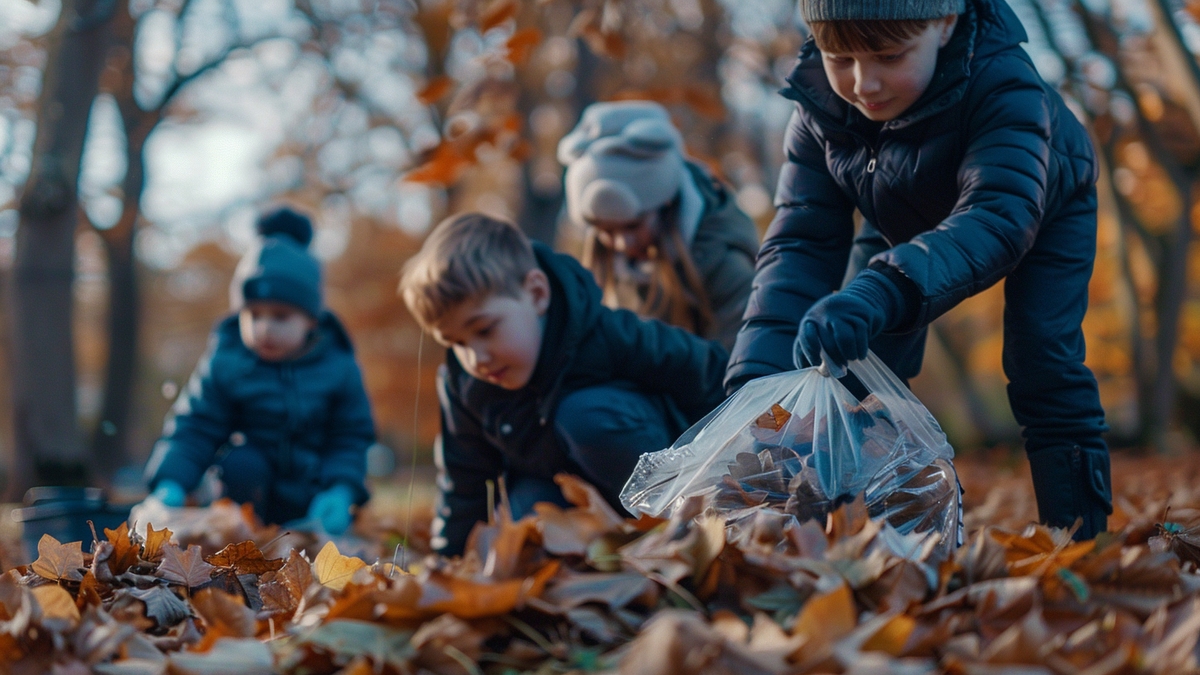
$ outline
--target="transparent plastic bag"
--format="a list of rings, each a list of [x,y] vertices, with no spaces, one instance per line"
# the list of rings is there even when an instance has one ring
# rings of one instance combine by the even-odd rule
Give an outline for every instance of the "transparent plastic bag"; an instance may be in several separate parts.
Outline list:
[[[846,385],[820,368],[807,368],[753,380],[681,436],[670,448],[642,456],[620,497],[629,512],[660,516],[671,513],[686,497],[711,494],[713,508],[733,521],[766,507],[793,515],[800,521],[815,519],[824,524],[826,514],[863,493],[870,516],[885,519],[901,533],[936,533],[940,538],[937,549],[943,556],[961,541],[959,485],[952,463],[953,451],[935,418],[872,352],[866,359],[849,363],[849,372],[868,394],[858,399]]]

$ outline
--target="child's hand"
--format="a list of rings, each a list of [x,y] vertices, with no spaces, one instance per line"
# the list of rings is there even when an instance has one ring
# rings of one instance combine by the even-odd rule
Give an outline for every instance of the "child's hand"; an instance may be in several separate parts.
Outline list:
[[[149,495],[149,499],[156,499],[166,506],[176,508],[184,506],[186,499],[186,492],[181,485],[173,481],[166,479],[159,481],[153,492]]]
[[[834,366],[843,367],[850,361],[863,359],[867,356],[869,340],[882,332],[903,313],[904,297],[888,278],[881,273],[868,269],[859,274],[852,282],[839,292],[824,297],[812,306],[801,321],[797,340],[804,356],[815,367],[822,363],[821,350],[825,351]]]
[[[346,485],[338,484],[316,495],[311,502],[308,512],[308,519],[318,521],[327,533],[333,535],[343,534],[348,528],[352,520],[350,510],[353,505],[353,491]]]

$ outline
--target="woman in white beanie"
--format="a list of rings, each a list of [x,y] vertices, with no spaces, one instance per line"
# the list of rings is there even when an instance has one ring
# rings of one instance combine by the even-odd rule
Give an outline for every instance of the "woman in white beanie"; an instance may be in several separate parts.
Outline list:
[[[557,158],[567,167],[565,182],[568,214],[575,225],[585,229],[583,260],[603,290],[605,305],[623,308],[682,327],[731,349],[751,290],[759,239],[755,225],[739,208],[728,189],[697,164],[683,157],[681,137],[662,105],[646,101],[595,103],[584,111],[578,126],[560,141]]]

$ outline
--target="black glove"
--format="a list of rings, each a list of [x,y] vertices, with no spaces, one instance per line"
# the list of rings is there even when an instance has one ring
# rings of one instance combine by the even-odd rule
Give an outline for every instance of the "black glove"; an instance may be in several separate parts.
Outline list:
[[[1076,444],[1072,446],[1046,448],[1029,454],[1033,484],[1041,521],[1049,526],[1070,528],[1078,518],[1082,518],[1082,524],[1073,537],[1081,541],[1091,539],[1107,529],[1107,515],[1112,513],[1110,459],[1107,449],[1083,448]]]
[[[843,367],[849,361],[866,358],[870,339],[900,322],[908,313],[908,302],[904,294],[888,276],[869,267],[860,273],[841,291],[822,298],[811,307],[801,321],[797,338],[802,354],[809,364],[818,365],[822,363],[821,350],[825,351],[833,365]]]

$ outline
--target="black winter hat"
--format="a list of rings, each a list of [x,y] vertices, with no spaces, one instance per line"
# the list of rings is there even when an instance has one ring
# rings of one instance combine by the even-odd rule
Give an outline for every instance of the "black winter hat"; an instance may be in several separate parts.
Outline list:
[[[965,11],[965,0],[800,0],[799,5],[802,18],[807,24],[816,21],[856,20],[917,20],[936,19],[952,15],[961,14]]]
[[[231,309],[239,312],[246,302],[256,300],[272,300],[295,306],[315,318],[322,309],[322,286],[320,265],[307,249],[313,237],[313,227],[308,217],[289,208],[284,207],[264,213],[255,224],[261,239],[240,261],[231,286]]]

